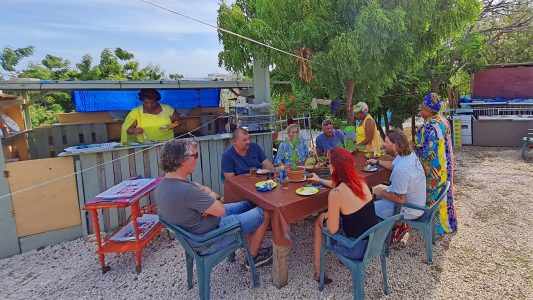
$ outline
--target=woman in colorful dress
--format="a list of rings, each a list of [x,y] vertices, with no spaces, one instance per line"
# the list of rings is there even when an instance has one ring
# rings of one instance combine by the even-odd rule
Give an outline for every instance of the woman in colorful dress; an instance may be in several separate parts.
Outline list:
[[[437,199],[439,190],[447,182],[453,183],[453,151],[451,141],[451,137],[450,126],[447,120],[439,114],[441,106],[441,100],[438,95],[434,93],[425,95],[423,103],[419,106],[421,115],[424,119],[424,123],[421,127],[417,129],[415,140],[415,150],[423,166],[426,177],[426,184],[428,189],[426,206],[431,206]],[[457,219],[453,201],[453,189],[449,188],[446,199],[439,206],[435,220],[437,233],[441,234],[453,232],[457,229]]]
[[[277,166],[283,164],[288,167],[291,163],[292,148],[294,140],[297,136],[299,132],[299,124],[294,123],[287,126],[287,133],[288,137],[287,140],[281,142],[278,148],[278,150],[274,161],[274,165]],[[298,157],[298,162],[303,163],[309,155],[309,150],[307,146],[302,138],[298,137],[298,144],[295,150]]]
[[[179,115],[171,106],[159,103],[161,96],[159,92],[155,89],[143,89],[137,94],[143,104],[135,108],[128,113],[122,126],[121,135],[121,143],[133,142],[156,141],[164,141],[171,140],[174,136],[173,128],[179,126]]]
[[[370,114],[368,113],[369,109],[367,104],[363,102],[358,102],[353,108],[354,115],[357,121],[356,132],[356,148],[363,152],[372,158],[379,156],[381,152],[381,144],[382,146],[381,138],[378,131],[376,123]]]

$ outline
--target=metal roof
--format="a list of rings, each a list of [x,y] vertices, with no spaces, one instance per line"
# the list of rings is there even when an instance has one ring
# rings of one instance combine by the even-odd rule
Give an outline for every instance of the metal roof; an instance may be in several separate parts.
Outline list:
[[[143,88],[170,89],[196,89],[219,88],[223,89],[236,88],[253,88],[254,85],[252,81],[195,81],[187,80],[169,81],[165,80],[147,81],[128,81],[124,80],[112,81],[102,80],[80,81],[58,80],[42,80],[20,79],[14,79],[16,80],[0,81],[0,90],[35,91],[62,91],[85,90],[137,90]]]

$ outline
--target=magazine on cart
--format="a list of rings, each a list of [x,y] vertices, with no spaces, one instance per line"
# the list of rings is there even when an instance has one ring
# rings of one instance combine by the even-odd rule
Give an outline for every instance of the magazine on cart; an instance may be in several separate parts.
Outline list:
[[[138,218],[137,219],[138,226],[139,232],[139,239],[142,239],[151,232],[152,229],[159,223],[159,219],[158,215],[152,214],[145,214]],[[135,240],[135,237],[132,220],[127,225],[122,228],[109,239],[118,242],[126,242]]]
[[[121,198],[127,198],[132,196],[136,194],[155,181],[157,179],[149,178],[140,178],[138,179],[134,179],[126,180],[116,185],[101,193],[96,196],[98,198],[102,198],[105,202],[105,200]]]

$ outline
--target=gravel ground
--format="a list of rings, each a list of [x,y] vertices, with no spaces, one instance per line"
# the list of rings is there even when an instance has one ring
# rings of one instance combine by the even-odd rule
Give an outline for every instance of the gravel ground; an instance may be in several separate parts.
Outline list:
[[[421,236],[415,231],[404,242],[393,249],[387,262],[391,295],[383,296],[380,267],[378,261],[371,262],[366,271],[365,295],[367,299],[447,299],[460,297],[466,299],[533,299],[533,236],[531,229],[533,222],[533,163],[531,159],[525,162],[518,159],[519,149],[466,147],[456,153],[456,206],[459,218],[459,229],[457,233],[440,237],[434,249],[434,263],[430,266],[424,263],[425,254]],[[143,271],[138,276],[134,271],[134,256],[130,254],[106,255],[111,271],[102,276],[96,257],[94,244],[81,239],[0,260],[1,299],[170,299],[198,299],[198,289],[196,283],[192,290],[187,290],[184,255],[180,246],[162,233],[143,253]],[[352,299],[351,277],[346,269],[332,257],[328,257],[327,267],[329,276],[335,281],[319,293],[317,283],[312,280],[312,222],[309,218],[292,227],[293,245],[290,258],[289,285],[278,291],[271,283],[271,266],[259,268],[261,283],[259,288],[251,289],[249,273],[242,268],[243,254],[238,252],[236,264],[223,262],[212,272],[211,295],[213,299]]]

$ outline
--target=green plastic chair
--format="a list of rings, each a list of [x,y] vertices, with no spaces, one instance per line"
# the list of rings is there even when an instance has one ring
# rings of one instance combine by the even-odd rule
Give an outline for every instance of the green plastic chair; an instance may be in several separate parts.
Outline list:
[[[355,126],[348,126],[343,129],[345,136],[345,149],[349,151],[353,151],[356,150],[356,142],[355,144],[356,136],[356,130]]]
[[[323,229],[323,241],[320,256],[320,279],[319,290],[322,291],[324,286],[325,255],[328,250],[333,254],[338,257],[341,262],[349,269],[352,275],[353,295],[355,299],[364,299],[364,293],[365,269],[367,263],[374,258],[379,256],[381,260],[382,273],[383,277],[384,293],[388,295],[389,291],[387,280],[386,266],[385,245],[386,240],[390,233],[393,225],[402,219],[402,216],[398,214],[386,219],[369,229],[356,239],[349,238],[342,234],[331,234],[325,226]],[[331,250],[334,240],[339,244],[349,247],[353,247],[359,242],[368,237],[368,244],[364,255],[361,260],[352,259],[344,256]]]
[[[419,218],[411,220],[404,219],[402,222],[406,223],[412,228],[420,230],[423,236],[425,247],[426,252],[426,256],[428,264],[432,264],[432,260],[433,254],[432,255],[433,246],[435,243],[436,232],[435,227],[435,222],[434,220],[437,209],[439,205],[446,197],[450,186],[450,182],[446,182],[446,184],[441,187],[438,196],[437,201],[434,202],[432,206],[428,207],[424,207],[416,205],[405,203],[400,205],[400,207],[406,207],[415,209],[420,210],[424,212]]]
[[[254,288],[259,286],[259,278],[255,266],[239,222],[234,222],[229,226],[222,228],[218,228],[202,235],[195,235],[188,232],[177,226],[160,219],[160,222],[170,230],[174,235],[176,239],[182,246],[185,251],[186,258],[188,290],[193,287],[192,276],[193,278],[193,261],[195,259],[198,279],[200,299],[205,300],[210,299],[210,275],[213,268],[226,258],[231,262],[235,262],[235,251],[242,247],[245,249],[252,276],[252,282]],[[209,247],[215,242],[222,240],[224,240],[223,244],[227,244],[212,254]],[[200,254],[202,253],[211,253],[209,254]]]

